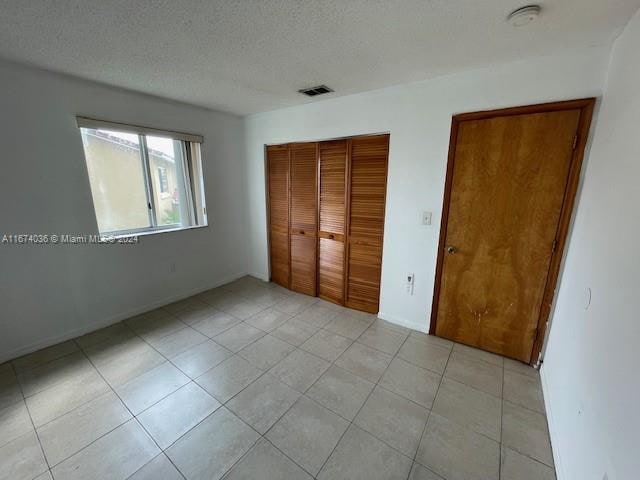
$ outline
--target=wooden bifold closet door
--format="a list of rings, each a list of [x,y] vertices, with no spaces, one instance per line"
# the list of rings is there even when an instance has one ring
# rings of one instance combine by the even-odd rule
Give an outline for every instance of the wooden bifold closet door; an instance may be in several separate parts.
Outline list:
[[[268,174],[268,192],[269,238],[271,273],[271,281],[287,288],[290,286],[290,270],[289,265],[290,259],[289,246],[289,151],[287,145],[267,146],[266,150]]]
[[[269,232],[272,281],[298,292],[322,298],[341,305],[373,313],[378,313],[379,300],[389,135],[373,135],[320,142],[294,143],[267,147]]]
[[[319,146],[319,190],[320,208],[318,277],[319,296],[326,300],[342,305],[344,301],[345,230],[346,218],[346,187],[349,140],[322,141]]]
[[[290,288],[295,291],[312,296],[316,296],[317,232],[318,213],[317,208],[317,143],[297,143],[290,145],[290,229],[291,280]]]
[[[350,178],[348,211],[347,264],[345,298],[345,306],[373,313],[378,313],[379,301],[383,238],[386,192],[387,167],[389,138],[388,134],[375,136],[358,137],[351,140],[350,165]]]

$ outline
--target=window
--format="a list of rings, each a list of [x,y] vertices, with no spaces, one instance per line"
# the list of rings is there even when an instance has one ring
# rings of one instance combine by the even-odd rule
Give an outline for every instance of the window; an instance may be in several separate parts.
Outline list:
[[[78,117],[98,227],[100,234],[121,235],[205,226],[207,224],[200,153],[201,137],[100,121]]]

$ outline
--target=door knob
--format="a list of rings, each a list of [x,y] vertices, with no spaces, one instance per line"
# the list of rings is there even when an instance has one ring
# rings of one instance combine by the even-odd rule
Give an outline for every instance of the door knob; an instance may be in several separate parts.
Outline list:
[[[447,249],[446,249],[449,254],[453,254],[457,252],[457,248],[454,246],[448,246]]]

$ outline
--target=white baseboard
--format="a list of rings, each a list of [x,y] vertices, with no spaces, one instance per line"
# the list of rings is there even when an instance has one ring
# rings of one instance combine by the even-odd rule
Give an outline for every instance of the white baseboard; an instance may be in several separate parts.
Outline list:
[[[216,287],[226,284],[244,276],[248,274],[243,272],[222,278],[208,285],[180,293],[118,314],[110,317],[66,332],[62,334],[52,336],[15,349],[5,353],[0,354],[0,364],[5,362],[36,351],[80,336],[109,326],[131,317],[197,294]]]
[[[379,312],[378,317],[386,321],[414,330],[424,333],[428,333],[428,327],[426,319],[424,323],[416,322],[411,321],[400,317],[388,314],[383,312]]]
[[[545,365],[543,364],[540,370],[540,376],[544,403],[547,419],[552,450],[556,473],[556,480],[563,480],[567,479],[564,469],[560,449],[558,448],[557,435],[557,426],[551,405],[552,405],[550,392],[547,381]]]

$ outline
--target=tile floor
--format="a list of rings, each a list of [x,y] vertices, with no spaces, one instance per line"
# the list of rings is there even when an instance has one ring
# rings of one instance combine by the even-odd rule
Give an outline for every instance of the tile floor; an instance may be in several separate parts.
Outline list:
[[[75,339],[0,365],[0,479],[117,479],[343,479],[550,480],[556,478],[537,371],[501,357],[399,327],[369,316],[246,277],[234,282]]]

